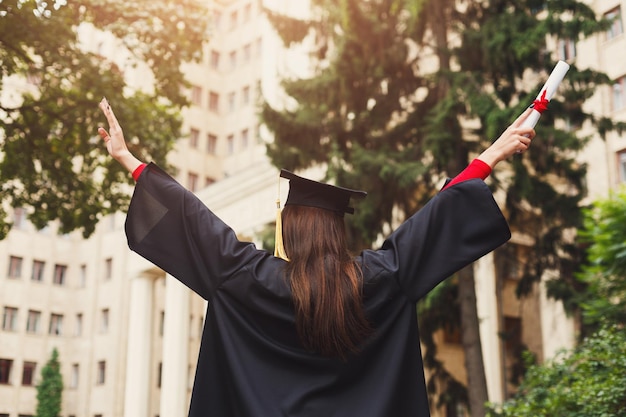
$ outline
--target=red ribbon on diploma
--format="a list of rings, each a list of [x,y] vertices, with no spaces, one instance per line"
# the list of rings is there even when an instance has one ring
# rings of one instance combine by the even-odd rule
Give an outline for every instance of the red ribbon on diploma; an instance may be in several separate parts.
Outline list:
[[[533,103],[532,108],[540,114],[547,110],[548,106],[549,100],[546,99],[546,91],[548,91],[544,89],[542,94],[540,98],[534,100]]]

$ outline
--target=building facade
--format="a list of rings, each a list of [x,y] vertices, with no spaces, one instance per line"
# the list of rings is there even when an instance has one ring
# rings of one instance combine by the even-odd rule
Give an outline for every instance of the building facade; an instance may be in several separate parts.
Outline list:
[[[62,417],[174,417],[185,415],[188,406],[205,311],[206,302],[159,269],[128,250],[123,229],[124,213],[114,214],[101,221],[94,236],[86,241],[78,234],[58,235],[54,224],[37,232],[19,208],[13,212],[14,228],[0,246],[0,417],[24,417],[34,415],[39,374],[55,347],[59,352],[64,383]],[[306,1],[213,0],[210,5],[214,18],[210,43],[206,46],[204,62],[185,67],[191,86],[188,93],[192,104],[184,113],[184,135],[170,156],[177,180],[195,193],[243,238],[261,245],[260,236],[275,219],[278,172],[265,158],[265,144],[272,138],[258,123],[255,106],[261,94],[272,103],[282,103],[278,77],[308,72],[304,51],[285,49],[260,11],[262,5],[297,16],[307,12]],[[521,341],[541,358],[551,358],[558,349],[573,344],[574,328],[558,303],[549,300],[542,285],[523,301],[514,296],[515,273],[499,278],[492,254],[476,262],[477,291],[483,350],[490,399],[495,402],[504,400],[512,388],[507,381],[514,370],[513,353],[500,335],[504,331]],[[626,121],[626,61],[621,58],[626,47],[623,15],[626,5],[624,0],[588,1],[599,15],[616,16],[615,24],[603,35],[580,42],[554,40],[554,57],[605,72],[616,82],[612,88],[601,88],[587,104],[596,114]],[[589,165],[588,187],[590,200],[607,194],[626,180],[626,137],[611,133],[604,141],[583,125],[580,133],[594,137],[580,159]],[[457,336],[443,332],[438,336],[441,357],[456,378],[465,380],[462,351]],[[115,49],[115,40],[105,34],[84,29],[85,44],[108,55]],[[140,85],[146,81],[141,69],[128,68],[129,81]],[[433,410],[433,416],[463,415],[463,410]],[[520,248],[527,244],[522,236],[513,236]]]

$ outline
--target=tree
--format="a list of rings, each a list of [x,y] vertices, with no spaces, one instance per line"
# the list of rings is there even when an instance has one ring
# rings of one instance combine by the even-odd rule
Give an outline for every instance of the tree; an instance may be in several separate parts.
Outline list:
[[[81,228],[85,237],[92,233],[99,218],[125,206],[129,197],[123,186],[129,179],[119,166],[109,158],[96,138],[96,129],[103,121],[97,106],[102,96],[107,96],[118,114],[133,152],[161,164],[180,132],[181,122],[179,111],[186,103],[183,87],[187,85],[180,68],[181,63],[200,59],[207,28],[207,10],[196,0],[137,2],[121,2],[110,0],[51,1],[5,0],[0,3],[0,91],[10,98],[0,102],[0,192],[5,206],[0,208],[0,238],[4,238],[11,227],[5,211],[7,206],[28,208],[30,221],[38,228],[44,228],[50,221],[59,220],[61,234]],[[123,69],[106,57],[82,48],[78,30],[89,26],[112,33],[132,57],[130,61],[147,63],[154,77],[154,88],[150,91],[139,91],[126,84]],[[24,87],[16,91],[15,83],[24,79]],[[140,146],[137,137],[142,137]]]
[[[50,358],[46,364],[42,369],[41,374],[41,381],[37,386],[37,400],[36,417],[55,417],[60,416],[63,386],[62,376],[60,370],[60,365],[58,357],[58,350],[54,348]]]
[[[606,22],[597,20],[592,10],[582,2],[567,0],[545,2],[534,0],[516,1],[496,0],[463,2],[463,10],[457,9],[457,2],[435,0],[415,1],[389,0],[337,2],[314,0],[311,20],[303,21],[267,12],[286,46],[310,38],[315,46],[311,54],[319,66],[315,75],[307,79],[285,79],[283,85],[286,93],[295,100],[287,109],[278,109],[265,102],[260,116],[276,137],[267,150],[274,165],[292,170],[319,164],[326,167],[326,180],[333,179],[345,186],[370,191],[350,225],[355,248],[370,245],[380,231],[416,211],[437,191],[436,187],[445,176],[454,176],[531,103],[556,61],[546,51],[547,38],[580,39],[606,29]],[[584,193],[585,167],[576,161],[576,155],[585,145],[585,138],[579,138],[574,130],[556,129],[556,119],[567,120],[570,125],[595,124],[601,134],[616,125],[610,120],[598,119],[581,108],[599,84],[611,82],[605,75],[573,67],[559,93],[564,102],[555,99],[537,127],[538,137],[528,153],[509,162],[492,177],[491,185],[505,194],[504,208],[513,229],[521,231],[536,241],[527,259],[520,266],[523,272],[519,293],[522,297],[551,269],[558,277],[551,287],[554,295],[560,283],[573,284],[573,272],[580,259],[580,250],[565,234],[582,223],[578,205]],[[458,274],[461,326],[470,380],[468,396],[473,417],[484,415],[484,404],[487,399],[485,379],[480,364],[482,360],[476,310],[473,268],[467,268]],[[436,331],[441,325],[421,322],[422,333]],[[512,252],[510,245],[498,253],[503,260]]]
[[[604,326],[611,325],[622,326],[626,324],[626,260],[626,189],[621,189],[606,198],[595,201],[592,206],[584,210],[584,226],[578,235],[582,244],[587,245],[587,261],[583,265],[577,277],[584,285],[584,290],[577,294],[576,299],[582,310],[584,323],[587,332],[593,332]]]
[[[546,417],[551,416],[588,417],[620,416],[626,414],[626,351],[626,334],[622,327],[609,326],[600,330],[584,340],[579,346],[571,351],[562,352],[560,356],[542,365],[531,365],[528,370],[516,396],[501,405],[492,405],[488,417]],[[527,361],[533,362],[530,356]]]

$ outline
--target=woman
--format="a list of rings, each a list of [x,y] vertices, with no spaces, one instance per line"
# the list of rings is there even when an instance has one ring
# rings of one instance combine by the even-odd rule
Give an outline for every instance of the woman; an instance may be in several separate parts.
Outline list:
[[[395,230],[378,250],[367,250],[352,258],[346,249],[343,213],[350,212],[349,199],[364,193],[307,180],[285,171],[280,174],[290,180],[290,191],[283,214],[285,260],[237,240],[235,233],[193,195],[153,164],[145,165],[128,152],[120,125],[105,99],[99,104],[109,122],[109,131],[98,129],[110,153],[138,180],[127,216],[126,231],[130,248],[174,276],[209,302],[189,413],[190,417],[295,416],[351,416],[393,417],[429,415],[415,308],[415,302],[448,276],[506,242],[510,237],[508,226],[483,180],[498,162],[528,148],[535,130],[520,126],[531,110],[526,111],[484,152],[432,200]]]

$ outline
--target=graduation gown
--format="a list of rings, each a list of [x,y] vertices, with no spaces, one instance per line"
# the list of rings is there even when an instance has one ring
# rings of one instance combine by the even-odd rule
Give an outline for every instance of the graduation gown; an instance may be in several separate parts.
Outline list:
[[[445,189],[392,233],[379,250],[365,250],[356,258],[364,273],[364,304],[376,332],[364,345],[361,353],[349,357],[346,361],[321,356],[303,349],[297,335],[289,286],[283,275],[285,261],[249,243],[239,241],[234,232],[191,193],[155,165],[150,164],[142,173],[136,185],[126,221],[126,231],[130,248],[172,275],[208,301],[208,305],[189,412],[190,417],[272,417],[277,416],[320,417],[380,417],[429,416],[416,313],[416,301],[444,279],[510,239],[509,228],[488,187],[479,179],[469,180]]]

